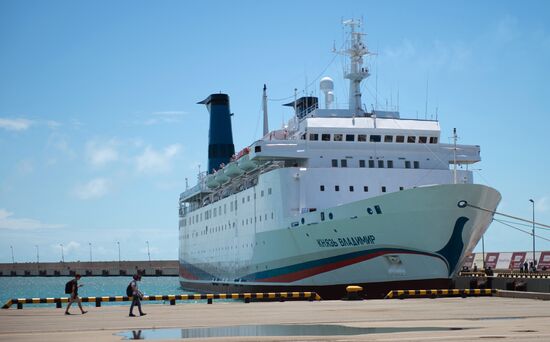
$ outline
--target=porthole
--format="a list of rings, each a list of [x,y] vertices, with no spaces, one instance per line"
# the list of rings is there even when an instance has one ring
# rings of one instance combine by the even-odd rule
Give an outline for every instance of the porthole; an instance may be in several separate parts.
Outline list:
[[[329,218],[330,219],[332,220],[333,218],[333,214],[331,213],[330,212],[328,216]]]

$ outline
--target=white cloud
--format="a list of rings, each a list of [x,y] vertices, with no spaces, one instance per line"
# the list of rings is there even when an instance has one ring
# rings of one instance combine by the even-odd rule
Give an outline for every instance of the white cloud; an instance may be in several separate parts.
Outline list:
[[[550,199],[548,196],[544,196],[535,201],[535,210],[538,212],[546,212],[550,211]]]
[[[171,170],[171,162],[173,158],[177,155],[181,148],[180,144],[175,144],[168,146],[161,151],[158,151],[149,146],[147,146],[141,155],[136,158],[137,170],[142,173],[160,173],[167,172]]]
[[[147,125],[152,125],[164,123],[170,123],[181,122],[183,118],[186,114],[186,112],[178,111],[162,111],[158,112],[151,113],[151,116],[141,123]]]
[[[66,226],[62,224],[46,224],[34,219],[24,218],[12,218],[13,213],[6,210],[7,209],[0,208],[0,229],[19,230],[33,230],[38,229],[59,228]]]
[[[51,247],[59,253],[61,253],[61,249],[63,248],[63,254],[68,255],[66,254],[70,254],[75,251],[76,251],[80,248],[81,244],[75,241],[69,241],[71,242],[61,244],[51,245]]]
[[[34,122],[30,120],[26,119],[18,118],[16,119],[0,118],[0,128],[13,131],[22,131],[28,129]]]
[[[116,147],[117,143],[113,139],[108,142],[104,143],[100,143],[95,141],[91,141],[87,143],[86,148],[87,157],[90,164],[94,166],[99,167],[103,166],[111,162],[119,160],[119,155]]]
[[[84,184],[80,184],[75,187],[74,192],[77,197],[83,200],[93,199],[100,198],[104,196],[108,193],[109,189],[110,182],[106,179],[102,178],[95,178]]]

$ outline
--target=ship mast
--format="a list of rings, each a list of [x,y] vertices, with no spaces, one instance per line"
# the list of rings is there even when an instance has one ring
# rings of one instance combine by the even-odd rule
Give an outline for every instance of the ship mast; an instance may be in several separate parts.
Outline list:
[[[363,67],[363,56],[369,54],[367,47],[362,40],[363,33],[359,32],[356,32],[356,28],[360,28],[361,24],[360,20],[349,19],[343,22],[343,24],[350,27],[350,40],[347,47],[342,53],[350,57],[350,68],[344,77],[350,80],[349,95],[349,109],[357,115],[364,113],[362,106],[360,86],[361,81],[369,76],[368,68]]]

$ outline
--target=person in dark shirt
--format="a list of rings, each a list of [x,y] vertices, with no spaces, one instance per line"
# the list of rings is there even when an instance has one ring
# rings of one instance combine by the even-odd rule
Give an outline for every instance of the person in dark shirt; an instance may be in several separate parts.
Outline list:
[[[65,312],[66,315],[70,315],[69,310],[69,309],[73,302],[77,302],[82,314],[84,314],[88,312],[84,310],[83,310],[81,302],[81,300],[78,295],[78,288],[84,285],[78,285],[78,281],[81,277],[80,274],[75,274],[75,279],[71,280],[72,284],[72,291],[69,298],[68,299],[68,304],[66,309]]]
[[[137,281],[141,281],[141,275],[137,274],[133,276],[133,279],[130,284],[132,291],[132,302],[130,307],[129,316],[131,317],[135,317],[134,313],[133,315],[133,310],[134,306],[137,306],[141,317],[147,314],[142,311],[141,304],[141,300],[143,297],[143,293],[139,290]]]

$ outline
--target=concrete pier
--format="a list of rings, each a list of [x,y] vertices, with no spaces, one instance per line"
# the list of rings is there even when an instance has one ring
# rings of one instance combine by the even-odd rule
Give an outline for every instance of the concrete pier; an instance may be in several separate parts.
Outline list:
[[[178,276],[179,264],[177,260],[153,260],[151,261],[120,261],[78,262],[35,263],[0,263],[0,276],[71,276],[78,273],[84,276],[123,276],[135,274],[139,270],[144,276]]]
[[[480,298],[452,298],[354,301],[286,302],[253,303],[231,302],[208,304],[144,305],[144,310],[149,315],[142,317],[128,317],[128,306],[102,307],[86,307],[89,312],[85,315],[76,314],[79,309],[71,308],[75,315],[65,316],[61,309],[43,308],[0,310],[0,341],[121,341],[122,337],[114,335],[119,332],[144,329],[181,328],[273,324],[338,324],[352,327],[375,328],[421,328],[420,331],[381,333],[376,332],[360,335],[332,336],[276,336],[214,337],[207,341],[362,341],[366,340],[383,341],[394,340],[413,341],[466,341],[481,340],[550,341],[550,302],[528,299],[484,297]],[[434,332],[433,328],[446,328]],[[179,335],[171,340],[181,340]],[[196,338],[189,341],[204,340]]]

